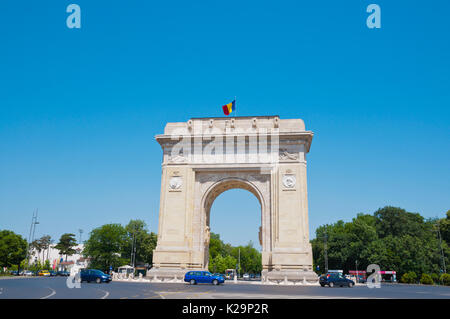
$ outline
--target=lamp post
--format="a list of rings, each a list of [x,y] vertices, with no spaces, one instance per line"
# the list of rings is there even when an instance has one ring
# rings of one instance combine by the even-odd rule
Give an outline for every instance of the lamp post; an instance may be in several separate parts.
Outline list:
[[[442,240],[440,230],[439,221],[436,222],[437,227],[437,231],[439,240],[439,246],[441,254],[442,264],[444,272],[445,274],[446,272],[446,267],[444,253],[442,247]]]
[[[84,229],[80,229],[78,230],[80,235],[79,236],[79,244],[82,244],[82,235],[84,231],[82,230]]]
[[[239,253],[238,256],[239,258],[238,259],[239,265],[238,272],[240,278],[240,267],[241,269],[240,264],[240,248],[238,248]]]
[[[131,257],[130,255],[131,261],[131,265],[133,268],[134,270],[135,265],[136,247],[136,232],[138,231],[138,227],[137,224],[133,232],[132,242],[131,253]]]
[[[30,228],[29,238],[29,242],[27,243],[26,260],[26,270],[28,270],[29,264],[30,250],[30,246],[34,239],[36,225],[40,223],[37,220],[38,213],[38,209],[36,209],[33,213],[32,220]]]
[[[328,273],[328,264],[327,247],[327,230],[325,227],[324,242],[324,251],[325,267],[325,273]]]

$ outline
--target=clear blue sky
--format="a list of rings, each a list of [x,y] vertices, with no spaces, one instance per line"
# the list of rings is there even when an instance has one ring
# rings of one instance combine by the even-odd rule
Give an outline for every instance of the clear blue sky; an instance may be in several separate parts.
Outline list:
[[[33,209],[39,208],[40,224],[35,232],[38,237],[48,233],[57,239],[64,232],[88,231],[105,223],[125,223],[132,218],[144,219],[153,231],[157,230],[159,202],[161,149],[154,139],[168,121],[186,121],[192,117],[222,116],[221,106],[238,96],[238,115],[278,115],[282,118],[302,118],[315,135],[308,160],[309,212],[311,236],[319,225],[343,219],[348,221],[359,212],[371,213],[384,205],[396,205],[428,217],[441,216],[450,208],[450,26],[449,22],[450,2],[445,0],[423,1],[216,1],[42,1],[9,1],[2,3],[0,13],[0,229],[10,229],[27,237]],[[212,206],[212,230],[234,244],[244,244],[250,240],[256,242],[260,218],[258,201],[249,193],[240,189],[223,193]],[[382,29],[375,30],[366,28],[366,6],[374,2],[381,6]],[[66,5],[78,3],[82,11],[82,28],[77,30],[66,28]]]

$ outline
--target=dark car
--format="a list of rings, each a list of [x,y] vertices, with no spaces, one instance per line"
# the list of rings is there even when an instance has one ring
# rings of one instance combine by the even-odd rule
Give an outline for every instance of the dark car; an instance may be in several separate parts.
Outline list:
[[[97,283],[101,283],[104,282],[109,283],[112,279],[111,275],[106,274],[99,270],[91,269],[85,269],[80,271],[80,274],[81,282],[85,281],[89,283],[89,282],[94,281]]]
[[[198,283],[208,283],[216,285],[219,285],[220,283],[224,283],[224,277],[217,275],[211,274],[210,272],[204,271],[190,271],[185,274],[184,281],[188,282],[192,285],[194,285]]]
[[[325,274],[320,277],[319,280],[320,285],[323,287],[327,285],[331,287],[337,286],[342,287],[346,286],[351,288],[355,285],[354,281],[351,280],[344,277],[343,275],[339,274]]]
[[[53,276],[57,276],[57,272],[56,272],[52,270],[50,271],[48,272],[50,272],[50,276],[53,277]]]
[[[58,276],[70,276],[70,272],[66,271],[59,271],[55,274]]]

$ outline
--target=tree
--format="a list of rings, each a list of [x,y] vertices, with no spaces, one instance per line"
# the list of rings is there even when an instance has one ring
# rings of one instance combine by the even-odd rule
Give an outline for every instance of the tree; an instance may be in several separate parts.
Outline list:
[[[61,236],[61,237],[58,244],[54,246],[59,251],[61,255],[66,255],[65,259],[67,262],[67,256],[70,256],[76,253],[76,250],[72,248],[77,245],[75,237],[75,234],[70,233],[66,233]]]
[[[449,209],[446,213],[446,218],[443,218],[438,221],[441,234],[442,238],[442,240],[447,241],[445,242],[450,243],[450,211]]]
[[[19,272],[21,262],[26,258],[27,250],[27,243],[25,239],[21,236],[11,231],[7,230],[2,230],[0,233],[0,267],[9,267],[13,265],[17,265]]]
[[[209,258],[209,271],[223,273],[227,269],[235,269],[238,263],[239,255],[240,253],[240,260],[241,272],[253,273],[256,274],[262,271],[261,253],[253,247],[253,243],[251,241],[245,246],[234,247],[229,244],[225,244],[220,238],[220,234],[210,233]]]
[[[380,237],[385,237],[390,235],[395,236],[411,235],[412,236],[421,236],[425,230],[424,227],[424,219],[420,214],[416,213],[411,213],[407,212],[403,209],[395,207],[389,206],[380,209],[375,212],[377,232]]]
[[[41,252],[43,249],[42,243],[39,239],[35,239],[30,245],[31,250],[36,252],[38,257],[39,257]],[[39,261],[40,262],[39,258],[37,258]]]
[[[426,285],[431,285],[433,284],[433,280],[431,276],[428,274],[423,273],[420,279],[420,283]]]
[[[446,256],[450,253],[448,244],[444,239],[440,246],[435,226],[436,220],[425,220],[420,214],[408,212],[400,208],[387,206],[376,211],[373,215],[359,214],[352,221],[347,223],[340,221],[330,225],[324,225],[317,228],[315,239],[311,240],[314,263],[324,270],[324,243],[325,229],[327,233],[328,261],[329,269],[341,269],[345,272],[356,269],[356,261],[358,261],[358,270],[365,270],[369,264],[377,264],[384,270],[396,270],[399,279],[406,273],[410,274],[404,278],[409,278],[412,272],[419,274],[428,273],[439,273],[442,262],[440,247]],[[438,222],[443,230],[442,226],[447,219],[442,219]],[[444,258],[448,265],[448,257]]]
[[[127,232],[123,226],[119,224],[107,224],[93,230],[90,234],[89,238],[85,243],[85,247],[83,253],[86,257],[91,257],[90,267],[108,271],[110,266],[116,268],[125,264],[131,259],[128,258],[123,258],[122,255],[124,249],[128,243],[129,239]]]
[[[42,263],[45,263],[45,253],[47,250],[47,260],[48,258],[48,251],[50,247],[51,241],[51,237],[50,235],[46,235],[44,236],[43,236],[39,239],[38,239],[40,250],[44,251],[43,252],[42,259]]]
[[[132,252],[132,247],[135,246],[135,263],[138,262],[146,264],[152,264],[153,251],[156,247],[157,241],[157,234],[148,231],[146,223],[142,220],[131,220],[125,227],[127,234],[127,239],[123,246],[122,254],[122,258],[126,259],[130,259]]]

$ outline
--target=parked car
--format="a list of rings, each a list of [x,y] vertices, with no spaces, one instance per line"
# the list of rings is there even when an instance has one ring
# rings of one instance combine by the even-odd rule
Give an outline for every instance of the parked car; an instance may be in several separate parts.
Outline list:
[[[214,285],[218,285],[225,282],[224,277],[211,274],[210,272],[204,271],[190,271],[185,274],[184,281],[188,282],[192,285],[194,285],[198,283],[209,283]]]
[[[59,271],[55,274],[58,276],[70,276],[70,272],[66,271]]]
[[[320,285],[323,287],[327,285],[330,287],[338,286],[341,287],[346,286],[351,288],[355,285],[354,281],[351,280],[346,278],[341,274],[337,274],[333,273],[334,274],[327,274],[320,276],[319,281]]]
[[[34,276],[34,272],[29,270],[23,272],[24,276]]]
[[[249,280],[250,278],[249,274],[245,273],[243,276],[244,281],[245,280]]]
[[[85,281],[89,283],[89,282],[94,281],[97,283],[101,283],[104,282],[108,283],[112,280],[111,276],[99,270],[93,269],[85,269],[80,271],[80,274],[81,282]]]
[[[52,270],[50,272],[49,270],[50,276],[53,276],[51,277],[57,276],[57,272],[56,272]]]
[[[47,270],[42,270],[38,272],[38,276],[43,276],[47,277],[51,275],[49,271]]]
[[[14,271],[10,271],[11,275],[16,276],[20,275],[19,274],[19,272],[15,270]]]

